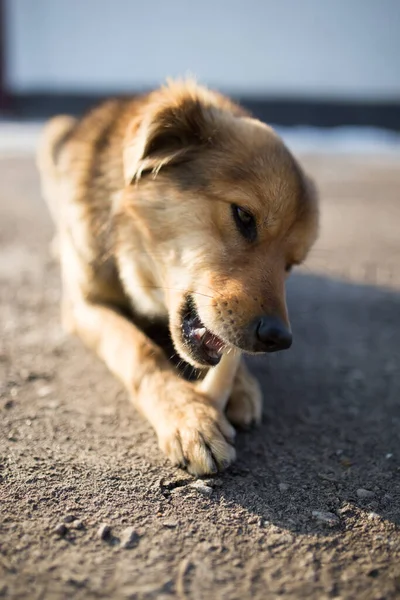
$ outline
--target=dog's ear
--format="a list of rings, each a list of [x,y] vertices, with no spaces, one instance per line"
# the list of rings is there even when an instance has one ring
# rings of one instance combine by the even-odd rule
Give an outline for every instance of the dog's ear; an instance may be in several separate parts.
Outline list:
[[[207,106],[199,97],[193,94],[170,94],[165,97],[150,103],[139,126],[133,122],[126,138],[123,157],[125,185],[129,185],[132,181],[139,179],[144,172],[151,172],[157,174],[162,167],[187,160],[194,152],[211,141],[213,116],[213,110],[211,106]]]

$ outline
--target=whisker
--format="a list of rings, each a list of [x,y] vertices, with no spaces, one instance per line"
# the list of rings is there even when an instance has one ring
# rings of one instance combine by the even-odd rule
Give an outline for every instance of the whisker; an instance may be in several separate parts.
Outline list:
[[[176,291],[185,293],[189,290],[186,290],[178,288],[161,286],[151,285],[138,285],[135,287],[139,287],[142,289],[158,289],[172,291]],[[213,296],[199,292],[191,290],[190,294],[198,295],[209,298],[213,299]]]

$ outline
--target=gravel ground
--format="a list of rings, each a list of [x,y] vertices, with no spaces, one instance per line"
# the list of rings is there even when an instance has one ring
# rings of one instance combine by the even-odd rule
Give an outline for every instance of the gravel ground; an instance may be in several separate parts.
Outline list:
[[[59,323],[60,280],[57,266],[51,261],[48,249],[52,227],[39,193],[38,180],[31,156],[0,156],[0,598],[20,599],[242,599],[391,599],[400,597],[400,170],[399,155],[324,155],[304,155],[301,159],[318,181],[322,194],[322,236],[306,267],[291,278],[289,296],[295,340],[292,351],[250,363],[265,389],[265,410],[261,428],[238,435],[238,461],[228,472],[210,480],[195,481],[184,472],[171,467],[158,450],[154,434],[129,403],[126,394],[98,360],[75,339],[64,336]]]

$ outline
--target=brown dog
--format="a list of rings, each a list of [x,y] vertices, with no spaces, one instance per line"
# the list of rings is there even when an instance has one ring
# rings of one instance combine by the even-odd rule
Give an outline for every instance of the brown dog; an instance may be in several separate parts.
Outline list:
[[[175,82],[142,98],[107,101],[80,120],[61,116],[51,120],[45,130],[38,156],[43,191],[57,227],[63,283],[63,321],[68,330],[77,333],[106,363],[112,372],[123,381],[135,404],[155,428],[161,448],[174,463],[186,466],[192,474],[203,475],[227,466],[235,458],[233,425],[248,425],[261,419],[261,397],[259,386],[242,363],[238,367],[226,412],[215,406],[196,386],[179,375],[162,346],[152,341],[151,332],[167,325],[178,357],[204,373],[218,363],[222,355],[237,347],[247,353],[270,352],[290,347],[292,341],[285,299],[285,278],[292,265],[302,263],[316,237],[318,218],[317,202],[313,188],[301,168],[272,129],[249,116],[229,99],[190,82]]]

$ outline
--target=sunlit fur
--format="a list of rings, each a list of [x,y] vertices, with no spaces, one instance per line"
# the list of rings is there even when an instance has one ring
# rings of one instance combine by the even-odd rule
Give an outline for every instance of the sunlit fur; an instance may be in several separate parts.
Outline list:
[[[186,362],[199,366],[182,339],[182,310],[189,294],[193,297],[198,314],[207,328],[224,340],[227,346],[252,351],[248,324],[259,315],[277,316],[289,327],[285,295],[286,267],[303,262],[317,235],[318,215],[315,188],[275,132],[226,98],[191,81],[173,82],[144,97],[105,102],[80,120],[59,116],[47,124],[38,153],[43,193],[56,224],[62,271],[64,325],[97,351],[130,392],[135,403],[155,427],[161,447],[173,461],[186,466],[194,474],[205,474],[228,465],[234,458],[233,431],[227,417],[236,425],[247,425],[261,418],[261,395],[257,384],[241,364],[226,415],[217,411],[193,386],[177,376],[161,349],[143,334],[140,322],[157,319],[167,321],[176,351]],[[251,244],[241,235],[232,217],[232,203],[252,212],[257,222],[257,240]],[[132,319],[121,316],[130,312]]]

